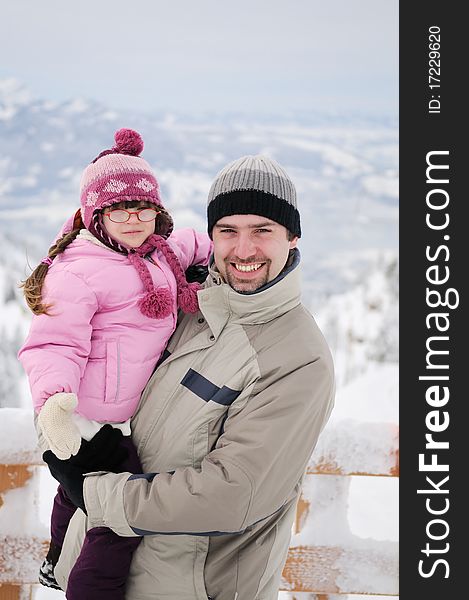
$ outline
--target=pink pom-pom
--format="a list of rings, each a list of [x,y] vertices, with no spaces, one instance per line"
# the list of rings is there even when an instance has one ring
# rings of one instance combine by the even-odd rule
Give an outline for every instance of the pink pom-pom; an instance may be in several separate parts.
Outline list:
[[[144,145],[143,141],[139,133],[131,129],[124,128],[117,131],[114,137],[116,144],[113,149],[115,152],[129,155],[138,156],[143,151]]]
[[[199,309],[197,294],[198,290],[202,289],[199,283],[194,282],[188,284],[180,289],[178,292],[178,299],[180,308],[186,313],[196,313]]]
[[[155,318],[159,319],[167,317],[171,314],[173,306],[173,300],[171,292],[165,288],[160,288],[147,293],[144,297],[139,300],[138,305],[142,314],[150,318]]]

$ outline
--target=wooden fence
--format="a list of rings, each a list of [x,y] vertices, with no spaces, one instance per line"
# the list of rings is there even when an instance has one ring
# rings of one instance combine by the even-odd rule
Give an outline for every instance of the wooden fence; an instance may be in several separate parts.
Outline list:
[[[398,426],[385,423],[326,428],[305,476],[304,490],[298,504],[291,545],[283,573],[281,589],[290,592],[294,598],[296,592],[316,593],[316,600],[327,600],[333,596],[349,594],[372,594],[390,596],[398,596],[397,543],[362,540],[357,544],[350,532],[336,544],[319,544],[302,541],[302,533],[312,518],[321,519],[321,506],[314,506],[314,502],[305,490],[314,489],[317,481],[331,489],[326,518],[330,519],[331,511],[337,523],[346,522],[348,487],[352,477],[373,476],[381,478],[398,477]],[[1,524],[3,520],[27,511],[33,512],[38,505],[41,469],[45,468],[35,447],[27,444],[18,444],[24,448],[18,451],[8,448],[1,450],[2,429],[14,426],[19,439],[33,439],[30,431],[22,433],[21,429],[30,427],[29,421],[19,419],[11,412],[16,409],[0,409],[0,418],[5,410],[15,418],[9,422],[8,414],[1,419],[0,430],[0,600],[31,600],[37,582],[37,571],[48,547],[48,539],[25,533],[1,533],[10,529]],[[374,457],[370,462],[364,456]]]

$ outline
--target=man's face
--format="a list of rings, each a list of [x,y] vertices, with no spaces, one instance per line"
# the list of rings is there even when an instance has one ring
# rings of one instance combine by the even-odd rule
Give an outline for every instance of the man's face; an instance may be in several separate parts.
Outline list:
[[[214,245],[214,256],[215,264],[223,278],[232,288],[239,292],[254,291],[274,279],[283,269],[287,261],[290,249],[296,247],[298,238],[289,241],[287,237],[287,228],[267,218],[256,215],[233,215],[220,219],[214,226],[212,234]]]

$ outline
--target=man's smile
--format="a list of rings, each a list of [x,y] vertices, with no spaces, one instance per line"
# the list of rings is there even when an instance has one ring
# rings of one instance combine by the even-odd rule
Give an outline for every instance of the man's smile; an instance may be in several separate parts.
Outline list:
[[[245,264],[235,263],[230,263],[235,269],[239,271],[244,273],[257,271],[258,270],[267,263],[258,262],[260,263]]]

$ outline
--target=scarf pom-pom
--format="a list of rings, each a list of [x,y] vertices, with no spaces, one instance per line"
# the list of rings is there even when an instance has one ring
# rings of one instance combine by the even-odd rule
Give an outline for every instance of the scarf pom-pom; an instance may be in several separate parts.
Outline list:
[[[180,308],[186,313],[196,313],[199,309],[197,294],[198,290],[202,289],[199,283],[194,282],[190,283],[178,290],[178,300]]]
[[[139,300],[138,305],[142,314],[150,318],[161,319],[167,317],[172,313],[173,305],[173,298],[170,290],[164,288],[160,288],[147,293],[144,297]]]

